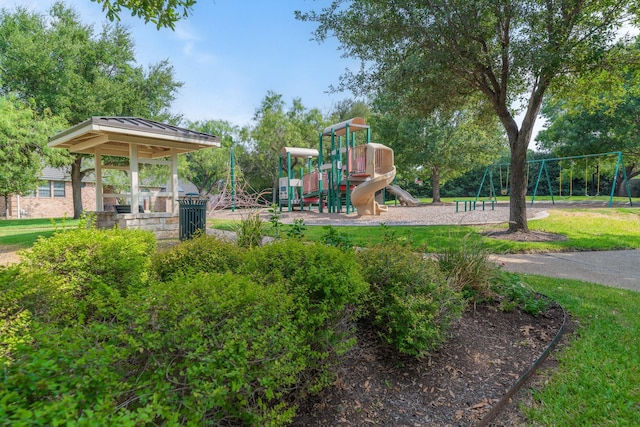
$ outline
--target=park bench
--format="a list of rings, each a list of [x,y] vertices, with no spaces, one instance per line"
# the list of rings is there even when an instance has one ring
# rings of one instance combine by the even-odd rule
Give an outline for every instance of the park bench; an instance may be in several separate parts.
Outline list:
[[[489,200],[487,201],[483,200],[481,201],[473,199],[471,200],[455,200],[456,208],[456,213],[459,212],[459,204],[463,204],[465,212],[470,211],[476,210],[478,204],[481,204],[483,212],[485,209],[485,204],[491,204],[491,210],[495,210],[495,200]]]

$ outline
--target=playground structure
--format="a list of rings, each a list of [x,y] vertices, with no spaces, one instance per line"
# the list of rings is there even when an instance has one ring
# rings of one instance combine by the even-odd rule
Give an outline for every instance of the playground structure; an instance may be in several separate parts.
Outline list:
[[[279,209],[285,208],[290,211],[298,207],[302,210],[316,206],[321,214],[325,210],[330,213],[342,212],[343,208],[348,215],[355,209],[359,215],[378,215],[387,209],[381,199],[376,200],[376,195],[386,188],[398,197],[401,202],[407,205],[417,205],[418,201],[400,187],[391,185],[395,178],[396,172],[393,150],[385,145],[370,142],[370,129],[363,118],[357,117],[326,128],[319,135],[319,149],[306,148],[284,147],[281,152],[279,163]],[[357,137],[364,133],[363,144],[357,145]],[[326,160],[324,146],[326,137],[329,143],[326,152]]]
[[[531,179],[535,174],[536,178],[530,205],[533,205],[541,184],[546,185],[552,204],[555,204],[555,196],[566,199],[576,195],[592,197],[601,195],[602,173],[605,168],[604,161],[609,161],[612,174],[608,206],[612,206],[619,173],[622,172],[623,180],[630,206],[632,206],[631,194],[622,152],[609,152],[596,154],[534,160],[527,161],[527,185],[529,189]],[[478,201],[486,182],[489,187],[489,200],[496,200],[497,195],[494,180],[495,175],[499,178],[500,190],[500,195],[505,196],[509,194],[509,183],[510,175],[509,164],[493,164],[486,167],[474,201]],[[557,179],[552,180],[550,170],[554,166],[552,170],[557,173]],[[574,185],[574,181],[579,181],[579,185]]]

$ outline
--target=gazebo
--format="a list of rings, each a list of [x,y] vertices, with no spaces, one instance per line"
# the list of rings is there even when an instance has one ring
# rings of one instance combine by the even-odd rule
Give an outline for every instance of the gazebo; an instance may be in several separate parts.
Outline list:
[[[49,138],[49,147],[67,149],[73,153],[89,154],[95,156],[96,198],[96,208],[98,216],[98,226],[112,226],[118,223],[124,228],[137,228],[154,229],[159,236],[160,232],[175,228],[177,233],[177,210],[179,193],[178,180],[178,154],[209,148],[220,147],[220,138],[212,135],[136,117],[103,117],[95,116]],[[142,197],[139,175],[140,164],[167,165],[171,172],[169,191],[156,193],[157,196],[168,197],[171,201],[169,209],[165,212],[150,213],[140,212],[138,208]],[[130,181],[130,192],[125,194],[103,193],[103,173],[105,169],[127,170]],[[104,198],[128,198],[131,213],[104,212]],[[103,164],[104,156],[115,156],[129,158],[128,166]]]

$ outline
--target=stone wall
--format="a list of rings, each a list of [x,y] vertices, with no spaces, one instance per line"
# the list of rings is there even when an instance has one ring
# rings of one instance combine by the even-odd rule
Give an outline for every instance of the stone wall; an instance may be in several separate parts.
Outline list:
[[[96,226],[99,228],[112,228],[116,225],[122,229],[137,229],[153,231],[157,239],[173,239],[179,237],[179,218],[177,214],[167,213],[147,213],[125,214],[118,214],[114,212],[96,212]]]

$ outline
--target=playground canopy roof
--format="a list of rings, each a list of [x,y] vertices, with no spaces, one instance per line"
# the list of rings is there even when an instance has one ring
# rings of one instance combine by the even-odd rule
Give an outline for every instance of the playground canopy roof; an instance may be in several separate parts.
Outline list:
[[[289,154],[293,157],[301,158],[318,157],[320,152],[316,149],[307,148],[289,147],[283,147],[281,151],[281,157],[284,158]]]
[[[325,128],[322,135],[325,136],[332,136],[332,131],[335,136],[341,136],[346,134],[347,128],[349,129],[349,132],[353,132],[365,129],[369,129],[364,118],[359,117],[355,117],[355,118],[338,123],[329,127]]]
[[[129,157],[130,153],[129,146],[133,144],[138,145],[138,157],[152,159],[170,156],[173,148],[178,154],[206,148],[220,147],[220,139],[216,136],[136,117],[93,117],[80,123],[49,138],[49,147],[64,148],[76,153],[94,154],[98,148],[102,155]]]

